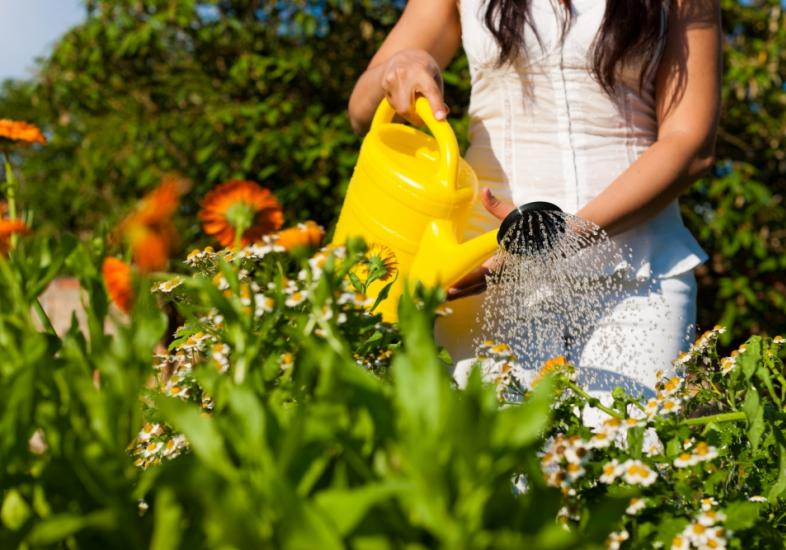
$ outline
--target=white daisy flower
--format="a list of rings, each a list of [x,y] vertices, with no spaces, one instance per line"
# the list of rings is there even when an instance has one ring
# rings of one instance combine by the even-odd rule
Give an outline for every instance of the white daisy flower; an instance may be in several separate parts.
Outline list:
[[[164,431],[161,425],[157,423],[153,424],[147,422],[143,427],[138,436],[139,440],[143,441],[147,441],[153,437],[162,435]]]
[[[183,284],[184,280],[183,278],[178,276],[166,281],[164,281],[154,287],[153,290],[154,292],[158,292],[166,294],[170,293],[176,288]]]
[[[625,511],[628,515],[637,515],[641,511],[646,508],[646,501],[641,498],[635,498],[635,497],[631,499],[629,504]]]
[[[647,402],[645,406],[645,414],[648,419],[653,419],[657,415],[658,409],[660,402],[654,398],[650,398]]]
[[[676,457],[673,462],[674,467],[679,468],[684,468],[692,466],[698,463],[698,462],[692,453],[687,452],[683,452]]]
[[[296,307],[305,302],[307,297],[305,292],[299,291],[295,291],[286,298],[285,303],[286,306],[292,308]]]
[[[625,529],[620,531],[610,533],[606,541],[606,547],[611,550],[618,550],[623,542],[629,539],[629,534]]]
[[[707,498],[701,499],[701,507],[702,511],[706,511],[710,510],[719,503],[717,501],[714,497],[709,497]]]
[[[765,503],[769,500],[765,497],[757,495],[756,495],[748,497],[748,501],[752,502]]]
[[[721,374],[726,375],[733,371],[736,366],[736,357],[724,357],[720,362]]]
[[[159,441],[160,442],[151,442],[144,446],[142,453],[143,458],[150,458],[157,455],[159,451],[163,448],[163,443]]]
[[[584,468],[580,464],[571,462],[567,464],[565,471],[567,475],[569,481],[573,482],[583,476],[586,472]]]
[[[275,302],[273,299],[262,294],[257,294],[254,296],[255,308],[255,317],[262,317],[266,313],[272,312],[275,306]]]
[[[683,535],[677,535],[672,539],[671,550],[690,550],[690,539]]]
[[[723,523],[726,519],[725,513],[721,512],[712,510],[708,510],[701,513],[697,518],[697,522],[705,526],[712,526],[718,523]]]
[[[630,459],[622,464],[622,476],[624,481],[631,485],[637,485],[648,486],[654,483],[657,478],[657,473],[647,465],[639,460]]]
[[[603,466],[602,473],[599,479],[600,482],[606,484],[612,484],[623,472],[623,468],[616,458],[607,463]]]
[[[681,402],[675,399],[666,398],[661,403],[661,414],[665,415],[674,414],[678,413],[681,408]]]

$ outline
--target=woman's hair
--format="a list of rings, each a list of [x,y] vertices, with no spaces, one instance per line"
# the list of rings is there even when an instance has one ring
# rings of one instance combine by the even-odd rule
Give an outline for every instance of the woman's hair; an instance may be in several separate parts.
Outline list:
[[[606,8],[600,29],[593,43],[593,76],[608,94],[612,94],[616,81],[616,70],[627,61],[640,56],[645,60],[639,82],[640,86],[657,61],[656,55],[657,45],[660,36],[662,11],[668,9],[668,0],[606,0]],[[485,23],[500,48],[499,65],[514,61],[519,54],[525,25],[531,26],[539,42],[540,38],[529,16],[530,0],[486,0]],[[572,22],[572,15],[562,19],[562,41]],[[571,0],[559,0],[566,6],[566,12],[572,14]]]

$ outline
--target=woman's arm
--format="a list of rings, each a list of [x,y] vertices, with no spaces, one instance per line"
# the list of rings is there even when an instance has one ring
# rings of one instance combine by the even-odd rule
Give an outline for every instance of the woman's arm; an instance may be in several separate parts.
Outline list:
[[[658,136],[656,142],[622,174],[597,196],[576,214],[599,225],[612,235],[628,230],[646,221],[658,213],[712,166],[715,138],[720,108],[721,46],[720,9],[718,0],[677,0],[672,6],[666,43],[656,76],[656,103],[658,122]]]
[[[673,0],[666,43],[656,76],[656,105],[658,121],[658,136],[656,142],[622,174],[576,214],[595,223],[613,235],[635,227],[653,217],[712,166],[714,145],[720,105],[721,54],[720,47],[721,34],[719,0]],[[490,261],[455,284],[448,292],[449,298],[454,299],[484,291]],[[494,197],[488,189],[483,189],[480,198],[487,210],[501,220],[515,207]]]
[[[417,94],[422,94],[428,99],[437,119],[444,119],[448,113],[443,98],[441,72],[456,54],[460,45],[461,35],[460,21],[456,0],[410,0],[401,17],[371,61],[368,68],[358,80],[350,97],[348,111],[353,129],[360,134],[367,131],[374,113],[382,98],[387,95],[392,105],[400,115],[415,121],[419,120],[414,111],[414,101]]]

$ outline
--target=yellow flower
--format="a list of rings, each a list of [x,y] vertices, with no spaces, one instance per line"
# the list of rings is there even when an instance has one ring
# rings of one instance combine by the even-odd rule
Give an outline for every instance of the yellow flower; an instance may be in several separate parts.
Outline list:
[[[352,272],[365,282],[372,274],[382,281],[387,281],[397,274],[398,270],[398,262],[395,253],[388,247],[379,243],[371,243],[366,251],[364,260],[353,267]]]

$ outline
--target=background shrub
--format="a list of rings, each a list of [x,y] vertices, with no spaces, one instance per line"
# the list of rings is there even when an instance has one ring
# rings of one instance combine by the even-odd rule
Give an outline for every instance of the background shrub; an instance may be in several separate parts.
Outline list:
[[[89,0],[87,21],[67,34],[40,64],[37,77],[29,81],[6,82],[0,94],[0,116],[29,119],[43,126],[51,138],[48,147],[24,152],[25,203],[58,228],[91,233],[111,213],[120,211],[167,171],[178,171],[194,180],[198,197],[215,184],[230,178],[250,178],[272,188],[287,206],[289,220],[312,218],[329,226],[335,219],[361,142],[352,133],[344,111],[351,87],[403,7],[403,0],[198,1],[194,0]],[[731,329],[723,337],[725,344],[751,333],[786,331],[786,208],[783,197],[786,186],[784,78],[786,74],[786,21],[780,0],[723,1],[725,77],[722,121],[713,176],[697,183],[683,199],[684,217],[712,258],[700,271],[700,327],[720,321]],[[465,57],[458,58],[447,72],[448,94],[459,134],[465,135],[469,80]],[[198,238],[194,202],[182,206],[189,221],[181,221],[186,245]]]

